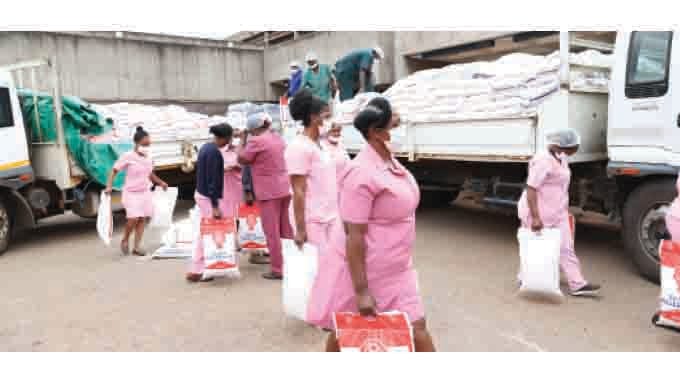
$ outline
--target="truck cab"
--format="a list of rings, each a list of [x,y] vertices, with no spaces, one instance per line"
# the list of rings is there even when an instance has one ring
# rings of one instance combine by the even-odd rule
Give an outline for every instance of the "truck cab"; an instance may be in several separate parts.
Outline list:
[[[665,226],[665,216],[670,202],[677,196],[675,183],[680,162],[680,91],[680,49],[674,48],[679,43],[677,33],[670,31],[633,31],[617,33],[614,65],[610,85],[608,131],[607,140],[609,161],[608,168],[609,177],[616,179],[622,219],[624,243],[643,275],[654,279],[658,278],[658,246],[661,238],[669,238]]]
[[[26,208],[25,199],[18,193],[33,181],[33,172],[30,159],[26,133],[15,87],[10,72],[0,70],[0,252],[7,250],[13,225],[17,222],[12,216],[16,214],[18,208]]]

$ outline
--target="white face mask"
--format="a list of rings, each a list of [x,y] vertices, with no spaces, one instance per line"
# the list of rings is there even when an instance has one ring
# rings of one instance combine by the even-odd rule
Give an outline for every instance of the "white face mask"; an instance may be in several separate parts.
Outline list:
[[[402,148],[402,144],[395,141],[395,137],[396,133],[394,133],[394,129],[393,129],[389,131],[390,136],[390,140],[388,141],[383,141],[384,144],[387,150],[393,153],[397,152]]]
[[[151,158],[152,154],[151,148],[147,146],[139,146],[137,149],[137,151],[143,155],[148,158]]]
[[[319,62],[315,63],[311,65],[309,65],[309,67],[310,69],[315,70],[320,65],[317,63]]]
[[[341,137],[339,136],[329,135],[327,138],[327,139],[330,143],[336,145],[340,143]]]
[[[562,161],[564,161],[568,159],[568,155],[564,152],[561,152],[557,154],[557,157]]]
[[[330,131],[332,127],[332,124],[330,120],[324,120],[322,125],[319,130],[321,136],[327,136]]]
[[[231,144],[233,146],[239,146],[241,143],[241,139],[239,138],[233,138]]]

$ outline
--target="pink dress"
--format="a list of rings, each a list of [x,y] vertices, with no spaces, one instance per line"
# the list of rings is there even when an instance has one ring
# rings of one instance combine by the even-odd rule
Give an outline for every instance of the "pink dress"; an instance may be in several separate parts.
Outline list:
[[[142,218],[151,217],[153,213],[153,207],[150,176],[153,170],[152,160],[133,151],[122,155],[114,165],[114,169],[118,171],[126,171],[125,181],[122,192],[122,201],[128,219]]]
[[[560,265],[567,278],[571,290],[576,290],[587,284],[582,274],[579,260],[575,254],[572,228],[569,221],[569,187],[571,175],[567,160],[559,161],[549,153],[544,153],[533,158],[529,164],[527,185],[535,189],[537,193],[537,203],[540,216],[545,228],[559,228],[561,233],[561,244]],[[525,190],[518,205],[518,214],[523,226],[529,228],[532,223],[532,219]]]
[[[369,292],[376,300],[378,312],[399,311],[407,313],[411,321],[422,320],[426,314],[418,289],[417,274],[412,261],[416,234],[415,212],[419,202],[420,194],[415,178],[394,158],[391,165],[384,162],[370,145],[366,145],[353,161],[347,167],[341,180],[340,203],[340,215],[343,222],[368,225],[365,240],[366,251],[365,256]],[[357,312],[356,297],[346,257],[346,237],[343,227],[339,224],[333,232],[327,254],[320,257],[318,274],[310,298],[307,321],[323,328],[333,329],[332,316],[333,312]]]
[[[336,144],[331,143],[327,140],[322,141],[322,145],[330,154],[332,159],[336,165],[336,172],[338,180],[338,184],[345,166],[350,161],[350,157],[345,148],[341,141]]]
[[[339,223],[338,212],[338,198],[336,168],[336,163],[332,158],[330,153],[325,146],[322,148],[305,135],[299,135],[291,142],[286,151],[286,163],[289,175],[295,175],[306,176],[307,190],[305,196],[305,224],[309,242],[317,247],[320,253],[325,253],[327,244],[334,224]]]
[[[680,242],[680,197],[676,197],[676,198],[671,205],[669,212],[666,217],[666,225],[668,230],[671,235],[673,241],[676,241]],[[678,190],[678,194],[680,194],[680,177],[679,175],[676,185],[676,189]]]
[[[241,203],[243,196],[243,192],[241,174],[241,169],[237,161],[237,154],[235,148],[231,146],[229,146],[222,151],[225,168],[230,167],[234,167],[236,168],[224,172],[224,180],[223,196],[220,202],[220,209],[225,218],[235,218],[238,213],[238,209]]]

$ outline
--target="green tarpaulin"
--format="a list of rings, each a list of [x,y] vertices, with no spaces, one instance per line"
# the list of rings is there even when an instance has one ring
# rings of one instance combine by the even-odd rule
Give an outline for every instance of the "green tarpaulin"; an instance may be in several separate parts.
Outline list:
[[[76,97],[64,96],[62,100],[62,122],[66,143],[71,154],[78,165],[92,180],[102,185],[106,184],[108,176],[115,162],[122,153],[133,149],[132,142],[116,143],[93,143],[87,140],[87,136],[96,136],[108,132],[112,129],[112,121],[104,118],[87,103]],[[31,138],[33,142],[56,142],[56,132],[53,102],[53,97],[49,95],[21,89],[19,94],[23,116],[27,127],[31,132]],[[123,185],[124,176],[122,172],[114,182],[114,187],[119,190]],[[36,122],[34,103],[34,95],[37,99],[37,104],[39,123]]]

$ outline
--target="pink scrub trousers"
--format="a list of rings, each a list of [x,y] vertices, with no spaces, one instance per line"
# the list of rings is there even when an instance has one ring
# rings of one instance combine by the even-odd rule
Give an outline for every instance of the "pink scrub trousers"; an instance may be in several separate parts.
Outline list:
[[[289,218],[289,212],[291,201],[291,196],[285,196],[287,197],[268,200],[257,200],[256,203],[260,210],[263,230],[266,238],[270,258],[271,268],[271,272],[280,275],[283,273],[282,238],[289,239],[294,239],[293,230]]]
[[[196,236],[197,241],[194,247],[194,253],[191,260],[189,272],[193,274],[202,274],[205,268],[204,251],[202,240],[199,236]],[[196,192],[195,196],[195,200],[199,210],[202,219],[207,218],[212,218],[212,213],[213,207],[210,199]]]

